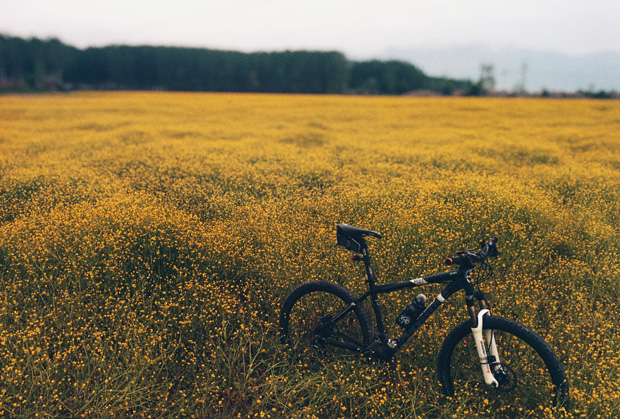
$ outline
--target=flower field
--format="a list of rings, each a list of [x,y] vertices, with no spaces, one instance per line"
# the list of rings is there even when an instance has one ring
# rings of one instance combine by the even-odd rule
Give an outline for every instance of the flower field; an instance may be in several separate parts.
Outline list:
[[[417,418],[498,417],[488,403],[468,403],[467,398],[443,399],[434,367],[442,340],[452,328],[467,318],[462,297],[455,296],[411,339],[392,367],[342,359],[321,367],[304,363],[278,342],[277,329],[278,311],[286,295],[305,280],[332,280],[359,294],[365,289],[363,267],[352,263],[346,251],[335,247],[335,226],[339,221],[382,232],[383,240],[369,239],[380,283],[402,281],[444,270],[443,258],[497,234],[502,255],[494,264],[496,276],[483,284],[494,313],[527,324],[552,346],[564,363],[571,387],[572,407],[557,412],[545,405],[520,417],[610,418],[620,415],[620,101],[465,98],[364,97],[175,93],[87,93],[0,97],[0,414],[7,417],[89,417],[306,418],[372,417]],[[406,290],[381,300],[390,333],[400,333],[393,320],[415,294]],[[431,285],[421,291],[432,298],[443,288]]]

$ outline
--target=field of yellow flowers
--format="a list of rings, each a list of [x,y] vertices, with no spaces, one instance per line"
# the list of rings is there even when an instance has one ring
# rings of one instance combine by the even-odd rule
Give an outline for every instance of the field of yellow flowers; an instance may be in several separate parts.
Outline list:
[[[484,284],[494,313],[528,324],[554,348],[566,366],[573,402],[568,411],[555,412],[544,406],[522,417],[565,417],[610,418],[620,413],[620,102],[575,100],[310,96],[174,93],[83,93],[61,95],[0,96],[0,414],[9,417],[182,417],[215,418],[244,417],[299,418],[380,417],[423,418],[495,417],[488,404],[442,398],[434,366],[441,342],[451,328],[467,318],[461,297],[452,298],[414,337],[392,366],[339,359],[322,368],[300,362],[277,339],[277,317],[282,301],[295,286],[313,279],[332,280],[360,293],[364,288],[363,273],[335,243],[335,224],[342,222],[383,232],[384,239],[370,241],[380,282],[402,281],[443,270],[443,258],[493,235],[499,235],[502,255],[495,263],[496,277]],[[398,333],[393,319],[414,295],[406,290],[382,300],[391,333]],[[422,290],[432,297],[442,288]]]

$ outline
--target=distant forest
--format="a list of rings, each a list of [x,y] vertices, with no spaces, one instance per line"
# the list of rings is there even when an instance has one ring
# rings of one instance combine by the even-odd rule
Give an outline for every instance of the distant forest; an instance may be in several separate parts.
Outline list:
[[[0,35],[0,92],[61,91],[84,89],[238,92],[252,92],[337,94],[348,93],[397,95],[423,91],[445,95],[458,94],[476,95],[482,93],[481,84],[465,80],[431,77],[410,63],[399,61],[351,61],[338,51],[295,51],[247,53],[209,49],[156,46],[127,46],[119,45],[79,49],[55,39],[20,38]]]

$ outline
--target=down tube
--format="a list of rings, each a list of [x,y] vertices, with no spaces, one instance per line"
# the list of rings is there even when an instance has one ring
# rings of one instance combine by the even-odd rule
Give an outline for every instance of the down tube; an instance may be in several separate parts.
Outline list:
[[[420,327],[453,293],[463,288],[461,281],[457,281],[449,284],[441,293],[439,293],[432,303],[422,312],[416,321],[408,328],[404,332],[397,340],[397,347],[399,348],[406,343],[406,342]]]

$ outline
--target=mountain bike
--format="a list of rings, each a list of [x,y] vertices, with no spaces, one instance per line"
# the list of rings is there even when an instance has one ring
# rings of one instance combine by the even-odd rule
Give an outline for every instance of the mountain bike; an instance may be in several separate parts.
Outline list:
[[[440,384],[444,394],[449,397],[459,396],[484,400],[498,408],[517,411],[537,409],[541,406],[566,406],[569,400],[569,386],[562,363],[548,344],[529,328],[512,320],[491,315],[484,292],[479,289],[480,280],[493,273],[488,259],[498,256],[497,237],[480,243],[481,250],[464,250],[445,260],[447,265],[455,265],[457,269],[396,283],[379,285],[372,268],[370,252],[366,241],[366,237],[383,238],[380,233],[339,223],[336,230],[337,244],[352,252],[352,260],[364,263],[368,290],[358,298],[343,286],[329,281],[313,281],[300,285],[288,295],[281,309],[279,324],[281,341],[298,351],[310,352],[313,357],[323,357],[344,352],[364,355],[375,359],[390,360],[438,308],[456,292],[463,290],[469,319],[454,328],[445,339],[438,354],[437,369]],[[379,295],[428,284],[447,284],[430,304],[426,304],[424,296],[420,294],[395,320],[404,329],[400,337],[388,338],[379,302]],[[370,299],[376,322],[376,331],[363,301]],[[476,276],[479,280],[472,279],[472,272],[477,269]]]

